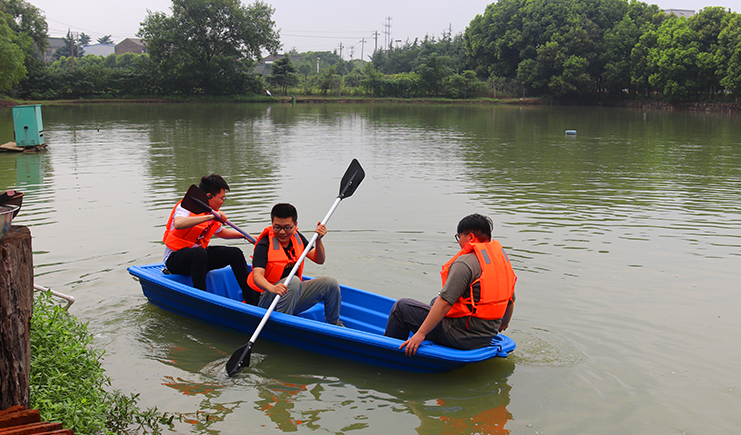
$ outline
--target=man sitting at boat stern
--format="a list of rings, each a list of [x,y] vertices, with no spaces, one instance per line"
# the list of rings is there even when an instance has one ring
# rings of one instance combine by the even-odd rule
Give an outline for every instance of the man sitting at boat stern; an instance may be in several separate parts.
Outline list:
[[[415,355],[422,342],[426,339],[445,346],[466,350],[487,346],[498,333],[507,329],[513,312],[515,298],[514,289],[516,278],[507,255],[498,241],[491,238],[493,224],[490,218],[476,213],[463,218],[458,224],[456,238],[461,250],[442,267],[442,291],[429,305],[410,298],[402,298],[394,304],[390,313],[384,335],[405,340],[400,346],[408,356]],[[410,339],[410,331],[415,333]]]
[[[246,238],[239,232],[229,228],[223,228],[222,222],[227,220],[226,215],[219,210],[226,200],[226,192],[230,188],[220,175],[212,174],[201,178],[199,187],[209,198],[208,205],[219,214],[220,219],[209,213],[193,213],[181,206],[182,201],[177,203],[170,214],[163,238],[166,247],[163,261],[168,272],[191,276],[194,287],[206,292],[206,276],[209,271],[230,265],[237,280],[240,284],[245,302],[255,305],[259,295],[246,285],[248,270],[244,255],[240,248],[223,246],[208,246],[212,236],[228,239]]]
[[[268,309],[276,295],[281,296],[275,309],[279,312],[290,314],[298,314],[310,308],[319,302],[323,302],[325,315],[327,323],[343,326],[339,319],[341,302],[340,288],[336,279],[324,276],[302,282],[303,262],[288,285],[281,281],[287,277],[309,242],[298,230],[298,213],[293,205],[286,203],[278,203],[271,209],[271,225],[265,228],[257,239],[253,254],[252,270],[247,281],[251,288],[261,293],[259,299],[258,306]],[[327,233],[326,227],[319,222],[315,230],[318,235],[315,245],[307,254],[307,258],[320,265],[324,263],[326,256],[322,239]]]

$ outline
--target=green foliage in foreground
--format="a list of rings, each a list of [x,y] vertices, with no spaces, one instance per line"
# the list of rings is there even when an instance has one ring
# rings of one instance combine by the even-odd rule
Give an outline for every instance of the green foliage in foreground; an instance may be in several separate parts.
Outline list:
[[[42,419],[46,421],[62,422],[64,426],[78,434],[124,434],[141,432],[146,433],[160,433],[159,423],[172,423],[172,418],[158,413],[156,408],[141,412],[137,407],[138,393],[127,396],[117,390],[109,391],[111,382],[100,363],[104,351],[92,348],[93,337],[85,325],[55,303],[48,292],[35,293],[31,329],[31,406],[39,409]]]

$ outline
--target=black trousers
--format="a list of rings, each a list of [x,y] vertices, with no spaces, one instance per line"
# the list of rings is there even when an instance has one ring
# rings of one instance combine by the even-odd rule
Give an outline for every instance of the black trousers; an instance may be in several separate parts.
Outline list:
[[[205,249],[201,247],[191,248],[184,248],[174,252],[169,256],[165,264],[168,270],[173,273],[191,276],[193,287],[206,291],[206,276],[208,271],[230,266],[242,290],[244,301],[255,306],[259,300],[259,293],[251,289],[247,284],[248,271],[244,254],[238,247],[216,246],[210,246]]]

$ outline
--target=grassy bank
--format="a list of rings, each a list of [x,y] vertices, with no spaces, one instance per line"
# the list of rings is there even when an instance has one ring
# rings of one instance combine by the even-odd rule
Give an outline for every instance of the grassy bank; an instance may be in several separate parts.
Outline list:
[[[137,408],[138,394],[126,395],[119,391],[111,388],[111,379],[106,375],[101,363],[104,352],[93,347],[93,337],[86,325],[67,312],[46,292],[37,292],[34,297],[33,312],[31,323],[31,369],[30,390],[31,407],[39,409],[42,420],[60,422],[67,428],[78,434],[109,434],[160,433],[160,424],[171,423],[173,418],[159,413],[156,408],[144,411]]]

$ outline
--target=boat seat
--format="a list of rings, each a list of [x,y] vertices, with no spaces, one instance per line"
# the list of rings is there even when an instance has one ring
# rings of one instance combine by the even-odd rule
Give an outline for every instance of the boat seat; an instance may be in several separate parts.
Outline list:
[[[229,265],[223,268],[212,270],[207,274],[206,281],[208,292],[225,297],[240,302],[244,301],[242,294],[241,289]]]

